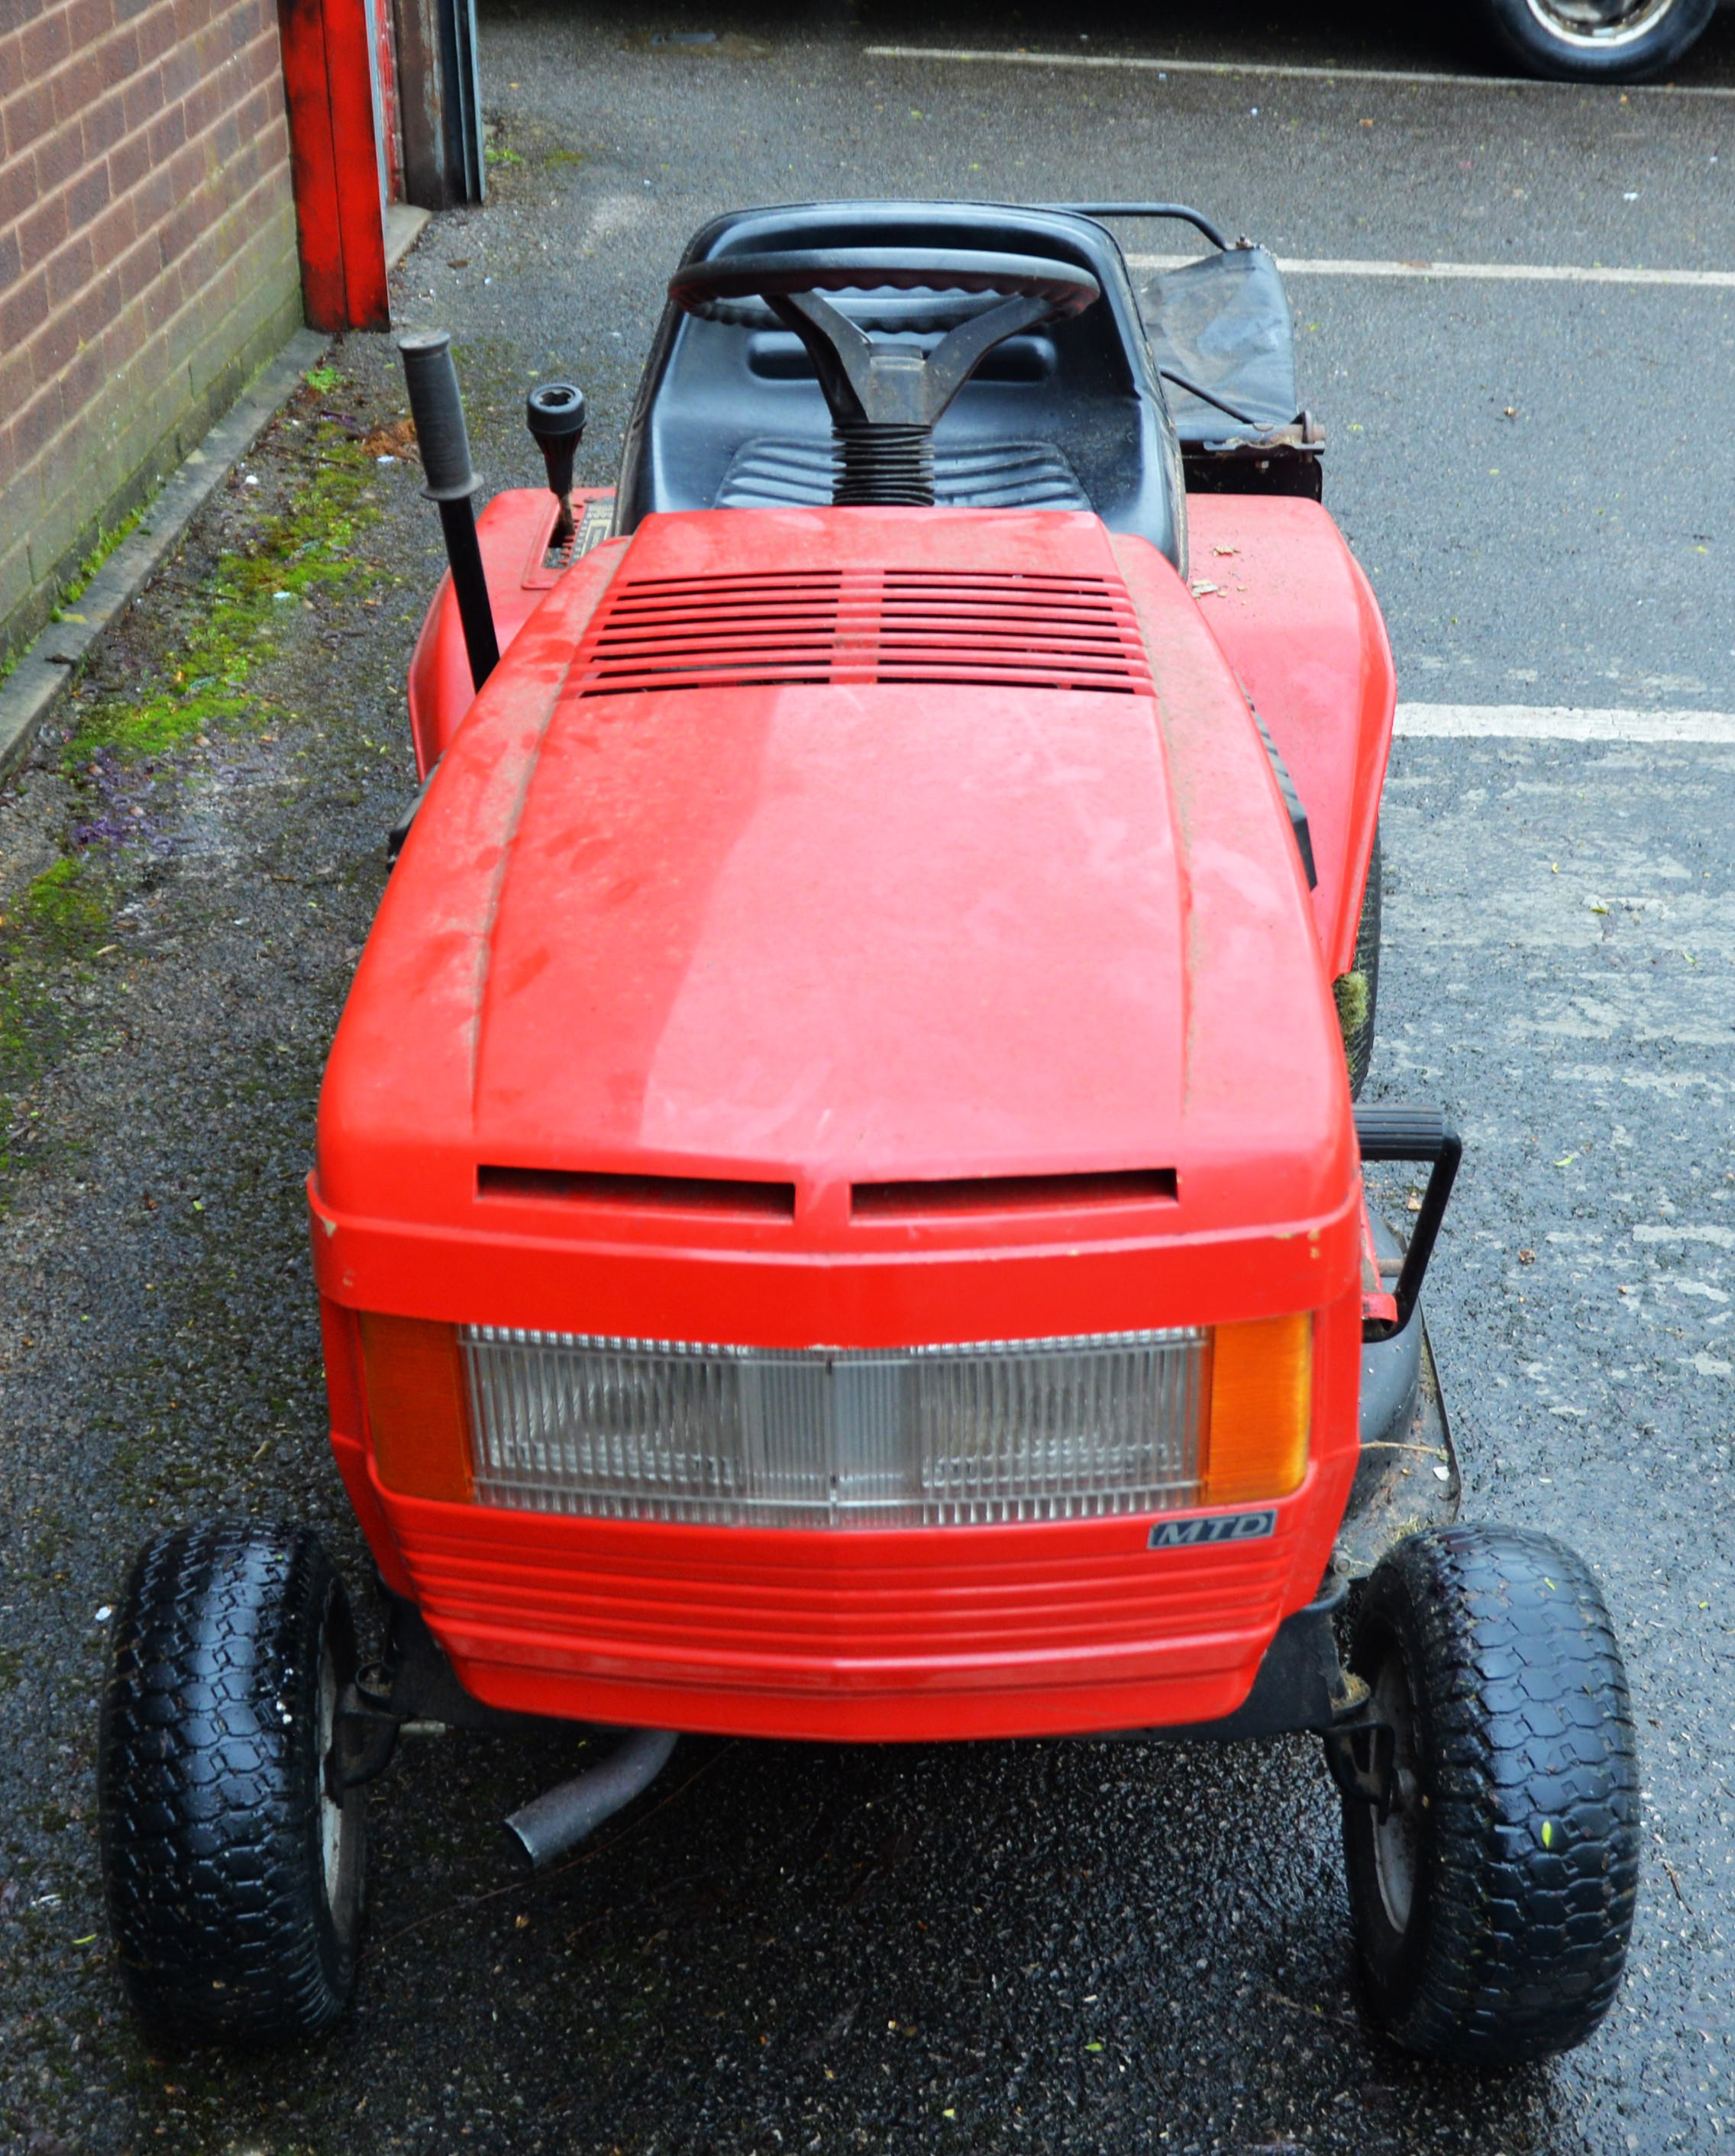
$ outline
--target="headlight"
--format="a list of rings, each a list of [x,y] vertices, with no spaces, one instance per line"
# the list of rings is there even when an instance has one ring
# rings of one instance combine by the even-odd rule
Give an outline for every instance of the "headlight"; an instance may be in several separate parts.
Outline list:
[[[1305,1472],[1311,1387],[1311,1320],[1304,1315],[1242,1324],[1083,1337],[886,1350],[777,1350],[603,1338],[367,1316],[361,1320],[371,1431],[380,1481],[404,1494],[590,1517],[737,1526],[893,1527],[1074,1519],[1160,1512],[1287,1495]]]

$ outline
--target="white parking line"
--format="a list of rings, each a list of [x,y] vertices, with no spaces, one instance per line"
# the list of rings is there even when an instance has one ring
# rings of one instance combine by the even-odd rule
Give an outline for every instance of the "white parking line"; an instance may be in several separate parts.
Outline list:
[[[970,64],[997,64],[1024,66],[1318,80],[1331,84],[1366,82],[1431,85],[1460,85],[1485,89],[1583,90],[1598,86],[1492,75],[1269,63],[1192,60],[1141,56],[1033,52],[1019,49],[949,49],[887,44],[864,47],[868,58]],[[1735,98],[1735,86],[1663,84],[1625,85],[1622,95]]]
[[[1735,289],[1735,270],[1702,270],[1607,266],[1465,263],[1424,259],[1368,259],[1321,258],[1279,258],[1278,267],[1285,275],[1596,284],[1626,286],[1677,286],[1726,290]],[[1130,270],[1158,271],[1176,269],[1198,259],[1198,255],[1129,254],[1125,257]]]
[[[1735,745],[1735,712],[1457,705],[1399,701],[1393,730],[1399,737],[1497,737],[1637,743],[1706,743]]]

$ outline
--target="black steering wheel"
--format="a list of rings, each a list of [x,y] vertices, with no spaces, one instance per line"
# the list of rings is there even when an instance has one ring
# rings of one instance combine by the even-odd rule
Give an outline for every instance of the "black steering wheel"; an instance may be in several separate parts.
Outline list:
[[[1077,316],[1099,299],[1101,289],[1089,271],[1057,259],[968,249],[936,249],[918,257],[902,249],[806,249],[731,257],[684,265],[669,282],[670,297],[686,311],[703,319],[744,324],[753,318],[743,304],[760,301],[807,347],[831,414],[841,460],[832,497],[837,505],[933,505],[932,431],[936,422],[989,352],[1009,337],[1047,321]],[[909,336],[944,332],[931,353],[907,343],[882,344],[821,295],[842,292],[910,295],[872,323]]]

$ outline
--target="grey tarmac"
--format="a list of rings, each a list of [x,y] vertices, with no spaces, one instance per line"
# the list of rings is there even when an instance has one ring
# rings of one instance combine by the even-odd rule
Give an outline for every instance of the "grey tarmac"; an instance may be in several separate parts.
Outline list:
[[[106,911],[41,978],[0,971],[0,1038],[10,1122],[0,1183],[0,2149],[289,2156],[484,2149],[516,2156],[713,2156],[924,2148],[1609,2156],[1735,2148],[1735,1556],[1730,1527],[1735,1323],[1735,741],[1670,737],[1669,713],[1735,713],[1729,517],[1735,295],[1723,289],[1298,278],[1305,392],[1329,429],[1328,499],[1377,581],[1408,706],[1638,713],[1660,739],[1407,729],[1395,747],[1385,815],[1387,938],[1372,1096],[1446,1104],[1469,1145],[1428,1305],[1466,1479],[1465,1512],[1559,1532],[1599,1568],[1623,1636],[1641,1720],[1647,1864],[1629,1983],[1604,2031],[1551,2068],[1488,2080],[1418,2066],[1368,2038],[1351,1990],[1335,1796],[1310,1746],[1005,1745],[903,1750],[683,1743],[663,1779],[578,1859],[528,1884],[509,1869],[499,1819],[573,1765],[569,1740],[409,1742],[373,1794],[368,1944],[353,2015],[327,2042],[248,2061],[157,2050],[127,2022],[103,1941],[90,1764],[106,1612],[144,1533],[214,1511],[317,1522],[367,1606],[362,1549],[328,1462],[301,1195],[321,1060],[384,880],[382,835],[413,789],[400,683],[440,543],[412,462],[377,466],[356,576],[286,607],[240,716],[141,763],[94,748],[68,769],[64,734],[169,681],[221,564],[311,485],[317,408],[363,434],[404,408],[385,341],[353,337],[332,356],[338,383],[291,408],[197,521],[0,804],[0,940],[24,891],[75,849]],[[399,319],[452,328],[489,485],[537,478],[518,413],[530,380],[570,373],[592,402],[580,477],[606,482],[664,278],[687,233],[725,205],[832,192],[1183,198],[1294,257],[1735,268],[1727,100],[1354,78],[1351,69],[1472,71],[1463,42],[1369,7],[1110,11],[677,7],[651,18],[528,0],[482,13],[492,205],[435,220],[396,276]],[[1342,67],[1338,79],[932,64],[869,58],[868,43],[1094,51]],[[1726,13],[1681,80],[1735,86],[1735,18]]]

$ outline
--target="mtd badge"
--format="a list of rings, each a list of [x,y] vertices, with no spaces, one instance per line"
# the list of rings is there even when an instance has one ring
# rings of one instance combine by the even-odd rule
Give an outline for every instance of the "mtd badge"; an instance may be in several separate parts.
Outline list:
[[[1149,1546],[1152,1550],[1190,1548],[1235,1543],[1272,1536],[1278,1517],[1274,1509],[1250,1512],[1164,1520],[1154,1524],[1150,1532]]]

